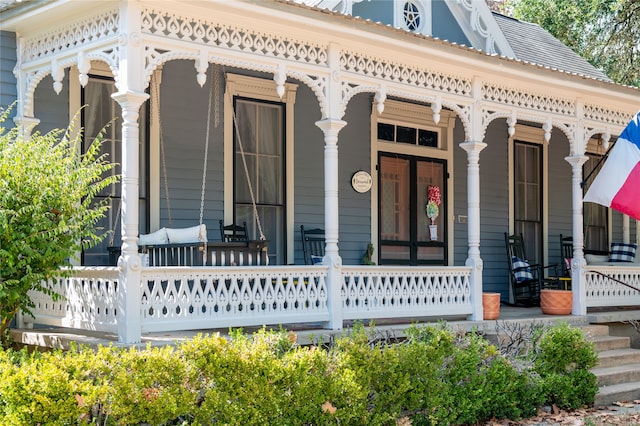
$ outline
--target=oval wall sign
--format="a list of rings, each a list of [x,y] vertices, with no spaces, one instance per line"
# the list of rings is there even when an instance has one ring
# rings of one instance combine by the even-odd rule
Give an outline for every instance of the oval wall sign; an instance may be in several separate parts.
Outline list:
[[[354,190],[360,193],[364,193],[370,190],[372,185],[372,178],[370,174],[366,171],[360,170],[353,174],[351,183]]]

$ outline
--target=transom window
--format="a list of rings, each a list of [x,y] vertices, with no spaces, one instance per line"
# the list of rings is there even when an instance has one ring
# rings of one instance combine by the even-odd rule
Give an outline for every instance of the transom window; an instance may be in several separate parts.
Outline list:
[[[439,139],[438,136],[438,132],[421,128],[404,126],[385,123],[378,123],[378,140],[427,147],[437,148]]]

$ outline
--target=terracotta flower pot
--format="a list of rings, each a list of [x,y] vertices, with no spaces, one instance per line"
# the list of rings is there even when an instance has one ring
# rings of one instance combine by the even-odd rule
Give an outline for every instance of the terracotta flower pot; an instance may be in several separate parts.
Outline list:
[[[500,308],[500,293],[482,293],[483,311],[483,320],[493,320],[499,318]]]
[[[541,291],[540,298],[541,311],[546,314],[559,315],[569,315],[572,311],[572,303],[573,295],[571,290],[565,290],[546,289]]]

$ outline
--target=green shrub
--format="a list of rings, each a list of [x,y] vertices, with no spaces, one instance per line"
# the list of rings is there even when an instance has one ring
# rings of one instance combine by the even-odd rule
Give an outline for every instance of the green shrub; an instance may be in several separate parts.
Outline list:
[[[595,351],[593,343],[587,341],[583,333],[579,328],[571,327],[565,323],[558,326],[549,328],[543,331],[534,363],[536,372],[540,375],[543,388],[545,402],[549,404],[555,404],[559,407],[574,409],[587,404],[592,404],[598,391],[597,378],[589,370],[597,364],[598,356]]]
[[[37,132],[25,137],[23,132],[16,127],[6,130],[4,124],[10,111],[0,111],[0,342],[7,346],[5,333],[18,310],[28,314],[34,305],[28,294],[31,290],[40,291],[50,295],[55,299],[60,296],[46,284],[46,280],[66,273],[61,267],[68,266],[81,250],[95,245],[105,237],[97,225],[108,209],[108,198],[96,202],[96,197],[106,188],[116,183],[119,178],[111,173],[116,164],[109,163],[101,152],[102,134],[98,135],[83,155],[78,155],[82,140],[80,135],[73,137],[74,129],[61,130],[57,129],[43,135]]]
[[[403,418],[415,426],[475,424],[494,417],[516,419],[533,414],[542,403],[555,403],[562,407],[577,407],[592,401],[597,387],[589,370],[595,362],[593,349],[578,330],[563,326],[545,331],[532,354],[538,353],[528,370],[518,367],[478,334],[457,332],[441,324],[437,326],[410,327],[403,342],[381,340],[359,324],[326,349],[299,346],[293,333],[261,330],[251,336],[235,330],[228,339],[220,336],[198,336],[175,347],[132,349],[108,347],[39,353],[0,351],[0,426],[93,424],[100,425],[350,425],[393,425]]]

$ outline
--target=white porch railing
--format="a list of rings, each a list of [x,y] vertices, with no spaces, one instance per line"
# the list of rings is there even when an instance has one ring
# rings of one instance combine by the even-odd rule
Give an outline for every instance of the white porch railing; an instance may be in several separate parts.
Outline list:
[[[586,292],[586,301],[587,307],[604,307],[625,306],[640,305],[640,292],[633,289],[602,275],[594,272],[596,271],[640,289],[640,269],[636,266],[587,266],[585,270],[585,280],[584,285]]]
[[[41,292],[31,292],[30,296],[35,305],[32,311],[36,320],[27,315],[23,315],[23,321],[28,324],[32,323],[106,332],[117,332],[117,295],[119,279],[119,270],[115,267],[74,267],[71,277],[52,280],[48,281],[48,287],[63,297],[54,302],[52,297]]]
[[[151,267],[142,269],[140,311],[142,332],[156,332],[315,322],[328,322],[331,317],[326,265],[311,266],[207,267]],[[343,320],[390,318],[438,317],[452,315],[468,315],[472,313],[470,276],[471,267],[412,267],[344,266],[342,270],[341,293],[342,303],[334,305]],[[50,283],[52,289],[63,296],[55,303],[51,297],[37,292],[30,294],[37,307],[32,311],[36,320],[25,317],[26,322],[98,331],[117,332],[117,320],[127,320],[117,316],[118,269],[114,267],[79,267],[74,269],[72,277],[58,279]]]
[[[145,268],[142,273],[142,332],[235,327],[268,324],[328,321],[326,268],[321,266],[276,266],[244,267],[203,267]]]
[[[341,269],[343,274],[342,305],[344,319],[405,318],[432,316],[436,317],[452,315],[468,315],[472,313],[470,275],[471,267],[398,267],[376,266],[345,266]]]

